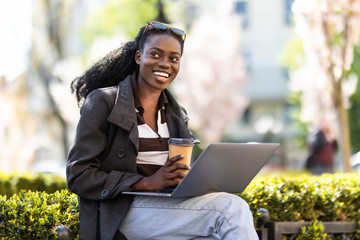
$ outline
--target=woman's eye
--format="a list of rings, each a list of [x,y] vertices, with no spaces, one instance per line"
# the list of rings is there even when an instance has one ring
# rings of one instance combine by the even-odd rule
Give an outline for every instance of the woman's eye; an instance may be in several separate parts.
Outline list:
[[[170,60],[174,62],[178,62],[179,60],[179,58],[177,57],[171,57]]]
[[[155,53],[150,53],[151,56],[157,58],[159,57],[159,54]]]

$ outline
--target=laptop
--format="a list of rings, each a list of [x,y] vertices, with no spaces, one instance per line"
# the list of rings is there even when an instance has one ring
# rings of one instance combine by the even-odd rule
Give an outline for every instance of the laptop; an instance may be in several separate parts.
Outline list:
[[[124,194],[129,194],[149,196],[178,197],[188,197],[197,196],[213,192],[218,192],[239,193],[243,192],[248,185],[270,158],[274,152],[280,145],[279,143],[210,143],[205,149],[191,167],[188,173],[183,179],[175,188],[153,191],[135,191],[121,192]]]

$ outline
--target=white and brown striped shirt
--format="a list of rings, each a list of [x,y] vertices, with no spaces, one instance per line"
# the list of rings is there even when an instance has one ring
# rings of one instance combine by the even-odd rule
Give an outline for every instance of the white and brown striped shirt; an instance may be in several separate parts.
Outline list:
[[[137,158],[137,163],[138,173],[145,176],[149,176],[153,174],[163,165],[164,165],[168,158],[168,147],[169,133],[166,121],[165,114],[165,106],[168,102],[164,92],[161,93],[158,104],[158,111],[157,122],[158,132],[156,132],[146,124],[143,117],[144,109],[141,104],[137,91],[137,86],[136,77],[132,78],[133,93],[135,104],[135,110],[137,114],[137,120],[139,136],[139,150]]]

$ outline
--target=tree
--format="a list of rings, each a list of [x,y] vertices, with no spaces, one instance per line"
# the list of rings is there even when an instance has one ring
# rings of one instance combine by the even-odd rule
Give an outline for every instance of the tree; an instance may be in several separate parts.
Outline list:
[[[66,36],[66,32],[67,26],[71,20],[70,15],[73,5],[70,3],[59,0],[40,0],[35,2],[34,7],[33,22],[34,28],[33,32],[32,45],[29,56],[31,63],[28,72],[28,82],[29,90],[34,97],[30,101],[37,102],[37,107],[34,107],[34,111],[44,120],[50,122],[52,115],[59,122],[63,149],[63,157],[66,157],[69,149],[68,136],[68,124],[61,111],[59,104],[52,93],[52,84],[55,82],[61,82],[62,80],[53,74],[53,70],[57,62],[64,58],[65,53],[64,40]]]
[[[91,65],[95,61],[104,56],[115,48],[118,48],[123,43],[135,37],[141,27],[145,25],[147,21],[151,21],[155,20],[163,22],[167,22],[169,21],[167,17],[171,0],[165,2],[162,0],[103,0],[103,4],[94,11],[89,13],[82,27],[81,32],[84,48],[84,52],[82,56],[83,60],[85,66]]]
[[[296,129],[297,133],[294,140],[295,140],[296,144],[299,148],[303,149],[307,148],[307,137],[309,132],[307,123],[302,121],[301,117],[301,109],[302,105],[301,104],[302,92],[295,89],[296,90],[290,91],[289,95],[286,101],[293,106],[292,116],[292,124]],[[294,71],[300,68],[305,62],[305,57],[304,52],[302,47],[303,43],[302,39],[297,36],[293,36],[286,44],[280,57],[280,61],[282,65],[290,71]]]
[[[232,1],[215,2],[214,8],[208,12],[206,11],[193,22],[187,39],[185,43],[185,50],[178,79],[173,84],[172,90],[174,91],[180,102],[187,110],[191,119],[189,123],[191,128],[194,129],[199,136],[204,147],[210,142],[219,141],[225,132],[227,128],[241,113],[247,105],[247,101],[241,93],[246,79],[246,71],[245,64],[240,54],[240,50],[241,22],[237,15],[231,14]]]
[[[121,33],[126,35],[128,37],[133,38],[137,34],[140,27],[144,25],[148,21],[156,20],[165,22],[168,21],[166,15],[167,9],[162,0],[105,0],[103,6],[89,16],[82,32],[84,39],[87,44],[91,45],[96,38],[103,36],[109,38]]]
[[[356,91],[351,97],[350,95],[350,102],[351,106],[348,112],[349,112],[350,135],[352,147],[353,152],[357,152],[360,151],[360,121],[359,123],[360,115],[360,88],[359,79],[358,81]],[[354,60],[351,67],[349,75],[350,74],[356,74],[357,78],[360,79],[360,46],[359,44],[355,47],[354,52]]]
[[[348,115],[346,109],[348,106],[348,98],[352,91],[346,92],[348,85],[355,85],[351,78],[346,78],[346,71],[350,69],[351,64],[353,60],[353,48],[359,36],[360,10],[360,0],[316,0],[296,0],[293,5],[293,10],[295,18],[295,30],[302,39],[305,56],[305,64],[296,71],[292,76],[292,88],[302,92],[302,113],[301,117],[306,121],[316,121],[320,116],[325,115],[333,118],[337,126],[338,132],[337,138],[340,146],[342,159],[345,167],[345,171],[351,171],[350,160],[351,150]]]

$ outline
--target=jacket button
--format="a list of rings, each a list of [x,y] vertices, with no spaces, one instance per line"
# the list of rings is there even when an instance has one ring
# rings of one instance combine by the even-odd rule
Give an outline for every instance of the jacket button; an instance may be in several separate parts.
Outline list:
[[[108,189],[104,189],[103,191],[102,189],[101,196],[102,197],[106,197],[108,195],[109,191]]]
[[[125,157],[126,153],[124,149],[118,149],[117,151],[117,155],[120,159],[121,158]]]

